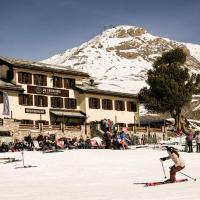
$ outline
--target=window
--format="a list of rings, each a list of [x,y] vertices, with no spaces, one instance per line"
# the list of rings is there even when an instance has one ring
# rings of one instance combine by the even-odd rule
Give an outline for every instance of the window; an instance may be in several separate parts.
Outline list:
[[[63,86],[62,82],[62,78],[60,77],[54,76],[53,79],[53,87],[62,88]]]
[[[63,98],[59,97],[51,97],[51,107],[56,108],[63,108]]]
[[[118,100],[116,100],[115,103],[115,110],[120,111],[125,111],[125,105],[124,101]]]
[[[100,109],[100,99],[96,98],[89,98],[89,108],[94,109]]]
[[[124,123],[118,123],[116,124],[120,127],[126,127],[126,124]]]
[[[135,102],[127,102],[127,111],[132,112],[137,112],[137,106]]]
[[[28,94],[19,94],[19,105],[32,106],[33,104],[33,96]]]
[[[48,100],[46,96],[36,95],[35,96],[34,100],[35,98],[35,106],[42,107],[47,107],[48,105]]]
[[[43,120],[36,120],[35,123],[36,126],[39,126],[39,123],[42,123],[44,125],[49,125],[49,121]]]
[[[33,125],[33,120],[29,120],[23,119],[25,120],[21,120],[21,124],[24,124]]]
[[[38,74],[34,74],[34,84],[36,85],[43,86],[47,86],[47,77],[44,75]]]
[[[19,72],[18,75],[18,82],[24,84],[32,84],[32,74],[24,72]]]
[[[65,101],[65,108],[70,109],[76,109],[77,107],[77,100],[72,98],[66,98]]]
[[[102,109],[107,110],[112,110],[113,109],[113,105],[112,100],[108,99],[102,99]]]
[[[128,131],[133,131],[134,129],[134,124],[128,124]]]
[[[75,79],[67,78],[65,78],[64,81],[64,87],[67,89],[73,89],[75,86]]]
[[[118,126],[120,131],[124,128],[126,128],[126,124],[124,123],[117,123],[117,127]]]

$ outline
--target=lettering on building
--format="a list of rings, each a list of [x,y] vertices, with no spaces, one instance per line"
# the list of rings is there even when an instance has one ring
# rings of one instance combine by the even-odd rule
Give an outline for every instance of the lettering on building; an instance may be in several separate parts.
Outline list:
[[[69,97],[69,92],[68,90],[60,89],[53,88],[43,87],[34,86],[28,85],[27,88],[27,92],[29,93],[38,94],[47,95],[58,96],[65,97]]]
[[[43,109],[35,109],[25,108],[25,113],[39,114],[46,114],[46,111]]]

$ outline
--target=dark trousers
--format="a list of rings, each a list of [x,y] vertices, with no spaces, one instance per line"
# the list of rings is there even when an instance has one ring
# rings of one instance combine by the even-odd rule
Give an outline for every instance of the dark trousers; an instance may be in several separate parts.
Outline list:
[[[192,141],[188,141],[188,152],[193,152],[193,146]]]
[[[200,152],[200,143],[197,143],[196,146],[196,152]]]
[[[191,145],[187,147],[189,148],[187,149],[189,149],[188,152],[193,152],[193,146]]]
[[[177,181],[176,180],[176,174],[177,172],[182,170],[183,168],[184,170],[184,167],[178,166],[176,167],[172,167],[170,171],[170,180],[173,182]]]

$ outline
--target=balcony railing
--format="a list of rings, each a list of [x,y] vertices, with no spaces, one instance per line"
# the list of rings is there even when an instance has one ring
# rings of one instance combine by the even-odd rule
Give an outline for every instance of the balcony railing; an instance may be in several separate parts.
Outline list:
[[[80,131],[81,130],[81,126],[65,126],[65,130],[72,131]]]
[[[19,129],[39,129],[39,126],[38,125],[30,124],[20,124],[19,127]]]
[[[42,123],[41,127],[41,130],[46,131],[58,130],[62,130],[62,129],[61,125],[44,125]],[[20,124],[19,127],[20,130],[29,129],[39,129],[39,125],[27,124]],[[66,126],[63,128],[67,131],[79,131],[81,130],[81,126]]]

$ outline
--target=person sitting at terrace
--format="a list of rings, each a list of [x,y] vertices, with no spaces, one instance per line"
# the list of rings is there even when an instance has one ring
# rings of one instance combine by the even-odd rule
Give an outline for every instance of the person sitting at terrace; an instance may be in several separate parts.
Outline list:
[[[119,142],[122,146],[123,149],[128,149],[128,145],[126,141],[126,136],[124,130],[122,130],[119,135]]]

